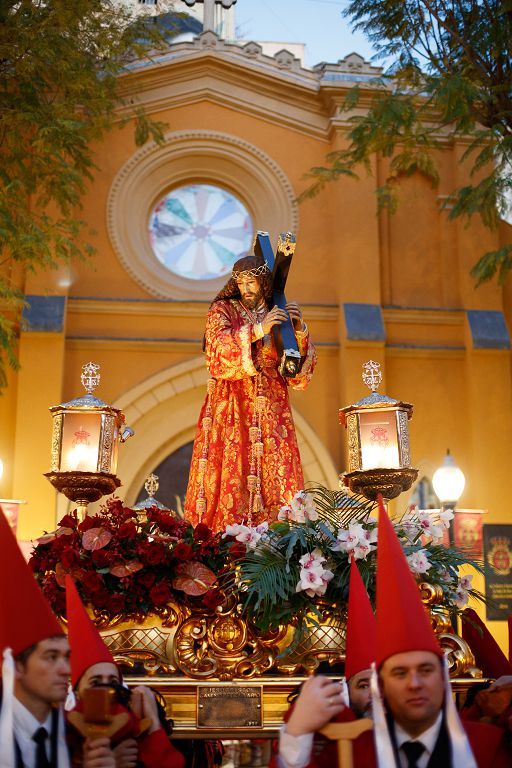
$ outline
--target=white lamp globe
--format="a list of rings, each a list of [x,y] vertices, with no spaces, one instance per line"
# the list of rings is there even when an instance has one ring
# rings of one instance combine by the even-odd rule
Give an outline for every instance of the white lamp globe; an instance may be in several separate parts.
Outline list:
[[[432,480],[434,490],[441,503],[445,504],[450,502],[456,503],[462,494],[465,486],[465,477],[463,472],[456,464],[448,449],[442,466],[435,471]]]

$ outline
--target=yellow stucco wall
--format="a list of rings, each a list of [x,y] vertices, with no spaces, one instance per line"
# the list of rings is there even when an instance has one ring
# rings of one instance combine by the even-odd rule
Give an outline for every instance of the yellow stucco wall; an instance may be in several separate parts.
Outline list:
[[[96,232],[93,241],[98,253],[90,260],[52,274],[26,276],[25,293],[40,296],[66,296],[65,313],[59,329],[51,331],[24,330],[20,338],[20,372],[9,372],[9,383],[0,400],[0,454],[5,464],[0,496],[27,499],[20,514],[19,537],[27,540],[55,526],[56,494],[43,476],[50,463],[50,407],[80,394],[80,367],[90,359],[101,365],[100,398],[126,409],[128,419],[137,421],[137,436],[122,450],[119,470],[128,502],[132,502],[145,474],[169,451],[190,439],[204,393],[205,374],[200,359],[204,317],[212,295],[164,301],[134,278],[116,252],[112,228],[123,229],[124,242],[135,233],[144,241],[150,207],[190,168],[190,182],[216,179],[257,211],[268,211],[268,220],[256,220],[256,228],[277,231],[298,217],[298,246],[287,294],[300,302],[319,351],[318,367],[308,392],[292,394],[308,477],[332,482],[345,463],[345,437],[338,423],[337,409],[364,396],[360,365],[370,358],[381,362],[386,394],[414,403],[411,436],[413,463],[428,472],[439,466],[448,446],[468,478],[461,507],[488,509],[486,522],[512,522],[508,504],[509,443],[512,432],[510,351],[505,345],[476,349],[466,312],[470,310],[494,311],[512,319],[512,288],[487,285],[476,290],[468,271],[484,249],[511,235],[508,227],[493,235],[475,221],[469,227],[449,222],[440,205],[455,182],[460,183],[462,146],[450,145],[440,154],[441,182],[436,190],[419,174],[402,182],[402,202],[395,216],[376,212],[373,178],[363,176],[357,181],[343,178],[297,208],[294,198],[305,188],[304,174],[313,166],[323,164],[326,153],[343,145],[344,123],[336,109],[351,82],[326,82],[301,69],[284,70],[263,56],[254,60],[217,48],[203,50],[182,44],[175,59],[131,73],[123,82],[124,92],[144,104],[151,116],[170,126],[165,147],[136,150],[130,124],[115,132],[94,151],[98,172],[85,198],[82,215]],[[355,337],[346,323],[346,304],[373,305],[382,310],[384,337]],[[274,221],[261,184],[251,183],[249,168],[271,185],[288,221]],[[505,624],[494,622],[491,628],[504,646]],[[385,178],[386,163],[374,160],[375,178]],[[129,179],[146,164],[139,186]],[[405,494],[394,506],[399,510],[408,502]],[[130,204],[119,209],[121,193]],[[180,146],[181,158],[173,156],[173,146]]]

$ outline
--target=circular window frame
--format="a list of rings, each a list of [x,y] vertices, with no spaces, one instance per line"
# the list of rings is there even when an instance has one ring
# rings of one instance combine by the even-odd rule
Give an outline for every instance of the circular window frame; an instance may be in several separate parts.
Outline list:
[[[296,196],[287,176],[274,160],[256,146],[229,134],[213,131],[180,131],[167,134],[163,146],[152,144],[144,147],[134,154],[119,171],[110,189],[107,206],[107,221],[109,236],[116,254],[126,271],[150,294],[159,298],[181,300],[210,300],[225,284],[227,277],[205,280],[194,280],[172,273],[157,258],[152,248],[149,235],[149,221],[151,213],[159,201],[174,188],[188,184],[213,184],[224,189],[239,199],[249,212],[256,230],[264,227],[275,241],[279,232],[290,231],[297,233],[299,220]]]

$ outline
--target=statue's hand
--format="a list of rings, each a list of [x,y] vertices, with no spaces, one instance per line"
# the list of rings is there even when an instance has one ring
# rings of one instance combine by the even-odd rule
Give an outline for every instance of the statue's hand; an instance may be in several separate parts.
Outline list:
[[[286,309],[293,324],[296,331],[305,331],[305,326],[302,315],[302,312],[297,302],[288,302],[286,305]]]
[[[281,324],[282,322],[286,322],[288,318],[287,312],[283,310],[276,306],[274,306],[267,314],[261,322],[261,324],[264,335],[268,334],[273,326]]]

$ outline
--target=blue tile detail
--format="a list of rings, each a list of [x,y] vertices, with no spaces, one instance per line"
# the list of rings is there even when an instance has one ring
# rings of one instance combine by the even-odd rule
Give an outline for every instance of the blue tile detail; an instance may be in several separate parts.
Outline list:
[[[509,334],[504,315],[499,311],[468,310],[467,314],[471,332],[473,345],[474,348],[489,349],[510,349],[511,343]]]
[[[359,303],[344,303],[344,309],[345,323],[347,331],[347,338],[353,340],[376,341],[381,341],[385,340],[385,332],[381,308],[379,305]]]
[[[65,296],[56,296],[26,295],[25,299],[27,303],[23,311],[22,318],[22,331],[45,332],[62,332],[64,327],[65,300]]]

